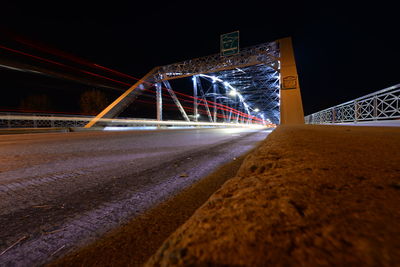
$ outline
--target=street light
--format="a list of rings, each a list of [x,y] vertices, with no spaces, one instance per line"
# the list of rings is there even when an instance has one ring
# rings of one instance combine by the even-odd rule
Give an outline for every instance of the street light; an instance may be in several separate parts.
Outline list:
[[[237,91],[235,89],[231,89],[233,90],[230,90],[229,95],[232,96],[236,96],[237,95]]]

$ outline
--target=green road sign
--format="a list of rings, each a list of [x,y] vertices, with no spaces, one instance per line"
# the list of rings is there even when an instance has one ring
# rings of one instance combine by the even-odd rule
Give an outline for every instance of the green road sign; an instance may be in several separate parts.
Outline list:
[[[239,52],[239,31],[235,31],[230,33],[222,34],[220,38],[221,54],[223,56],[228,56],[236,54],[240,53]]]

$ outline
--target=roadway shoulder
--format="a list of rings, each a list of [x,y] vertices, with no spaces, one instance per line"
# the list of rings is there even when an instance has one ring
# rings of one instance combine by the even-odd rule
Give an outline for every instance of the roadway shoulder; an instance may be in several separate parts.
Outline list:
[[[270,135],[258,149],[247,157],[235,178],[229,180],[200,207],[187,222],[168,238],[154,255],[147,261],[147,266],[264,266],[268,265],[289,266],[339,265],[396,266],[400,260],[400,188],[400,129],[387,127],[359,127],[300,125],[298,126],[280,126]]]

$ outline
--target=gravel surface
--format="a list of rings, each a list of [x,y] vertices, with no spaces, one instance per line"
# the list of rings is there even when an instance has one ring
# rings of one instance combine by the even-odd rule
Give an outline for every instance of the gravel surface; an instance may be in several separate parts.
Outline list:
[[[202,205],[187,222],[169,237],[147,263],[146,266],[400,266],[400,128],[392,127],[370,127],[305,125],[303,126],[280,126],[252,153],[244,161],[236,177],[229,180]]]
[[[0,140],[0,266],[23,266],[42,265],[76,248],[87,244],[97,239],[106,232],[124,223],[194,183],[212,171],[218,166],[232,160],[254,147],[255,142],[263,139],[268,133],[264,131],[237,129],[201,129],[197,130],[184,130],[129,132],[97,132],[3,135]]]

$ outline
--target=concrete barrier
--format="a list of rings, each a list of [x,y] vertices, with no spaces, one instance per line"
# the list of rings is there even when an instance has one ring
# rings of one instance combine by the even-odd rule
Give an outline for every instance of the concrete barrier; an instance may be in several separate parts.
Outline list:
[[[400,263],[400,210],[398,206],[400,202],[400,129],[391,127],[360,127],[302,125],[304,126],[279,126],[255,152],[246,158],[236,177],[228,181],[199,208],[190,219],[168,238],[154,255],[148,261],[146,266],[312,266],[318,265],[341,266],[353,265],[382,266],[394,266]]]

